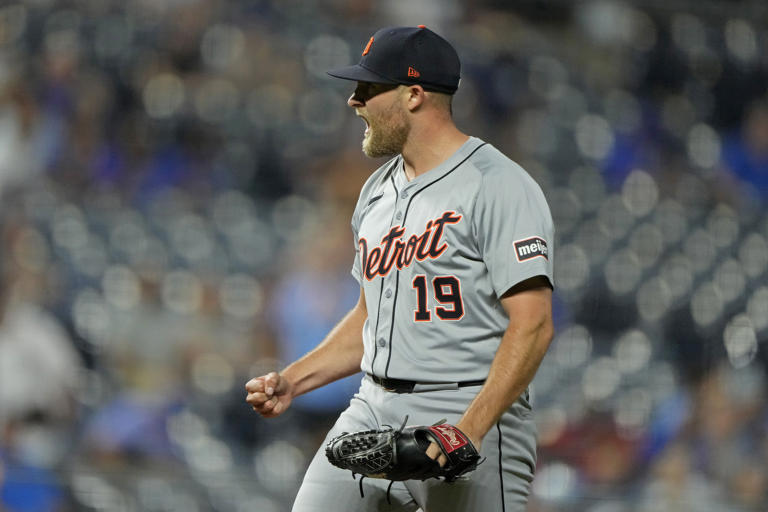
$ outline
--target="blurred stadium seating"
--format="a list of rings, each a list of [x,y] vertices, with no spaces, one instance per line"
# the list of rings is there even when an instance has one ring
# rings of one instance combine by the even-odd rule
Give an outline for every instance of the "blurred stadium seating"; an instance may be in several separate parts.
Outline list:
[[[697,511],[765,512],[768,503],[768,3],[753,1],[533,1],[461,1],[173,0],[82,1],[28,0],[0,5],[0,248],[0,511],[287,511],[304,469],[330,423],[355,389],[354,378],[314,395],[277,420],[263,422],[244,402],[243,382],[307,351],[358,297],[349,271],[353,253],[348,223],[361,183],[378,164],[359,154],[363,126],[344,106],[350,85],[326,78],[324,70],[356,61],[361,42],[380,26],[425,23],[455,43],[463,60],[463,80],[453,108],[459,127],[498,146],[530,172],[547,194],[556,222],[556,337],[533,385],[541,448],[531,512],[618,512]]]

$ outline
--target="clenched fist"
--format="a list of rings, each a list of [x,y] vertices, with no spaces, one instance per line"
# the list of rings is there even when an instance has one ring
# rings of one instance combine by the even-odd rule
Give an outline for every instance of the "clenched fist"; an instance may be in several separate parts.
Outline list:
[[[246,400],[253,408],[257,412],[262,416],[266,418],[272,418],[278,416],[287,410],[290,405],[292,398],[292,384],[286,379],[282,377],[276,372],[271,372],[269,374],[252,379],[246,383],[245,388],[247,393]]]

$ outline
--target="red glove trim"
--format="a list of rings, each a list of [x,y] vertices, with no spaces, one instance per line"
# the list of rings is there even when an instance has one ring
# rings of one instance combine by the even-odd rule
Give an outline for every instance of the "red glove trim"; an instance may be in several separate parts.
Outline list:
[[[434,434],[440,442],[441,446],[445,453],[450,453],[470,443],[469,442],[465,435],[457,428],[449,424],[443,424],[429,427],[430,431]]]

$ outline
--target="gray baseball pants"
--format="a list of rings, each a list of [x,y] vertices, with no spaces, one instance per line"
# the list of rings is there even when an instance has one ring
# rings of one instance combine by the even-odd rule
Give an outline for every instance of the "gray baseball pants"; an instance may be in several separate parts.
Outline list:
[[[306,473],[293,507],[293,512],[414,512],[420,509],[424,512],[524,512],[533,479],[536,457],[536,433],[527,392],[508,409],[483,440],[480,455],[486,459],[475,471],[451,484],[438,480],[394,482],[388,493],[389,480],[365,478],[362,484],[363,498],[360,494],[359,474],[354,481],[351,472],[332,467],[325,455],[325,443],[317,451]],[[455,425],[481,386],[398,394],[385,390],[366,376],[362,381],[360,389],[327,435],[325,442],[341,433],[380,428],[388,424],[397,429],[407,413],[409,425],[432,424],[444,418]]]

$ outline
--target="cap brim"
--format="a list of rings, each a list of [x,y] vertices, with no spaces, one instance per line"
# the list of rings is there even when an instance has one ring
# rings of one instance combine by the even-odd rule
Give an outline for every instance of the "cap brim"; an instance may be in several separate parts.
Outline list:
[[[326,71],[330,76],[341,79],[358,81],[375,83],[398,84],[399,82],[389,79],[371,71],[358,64],[352,66]]]

